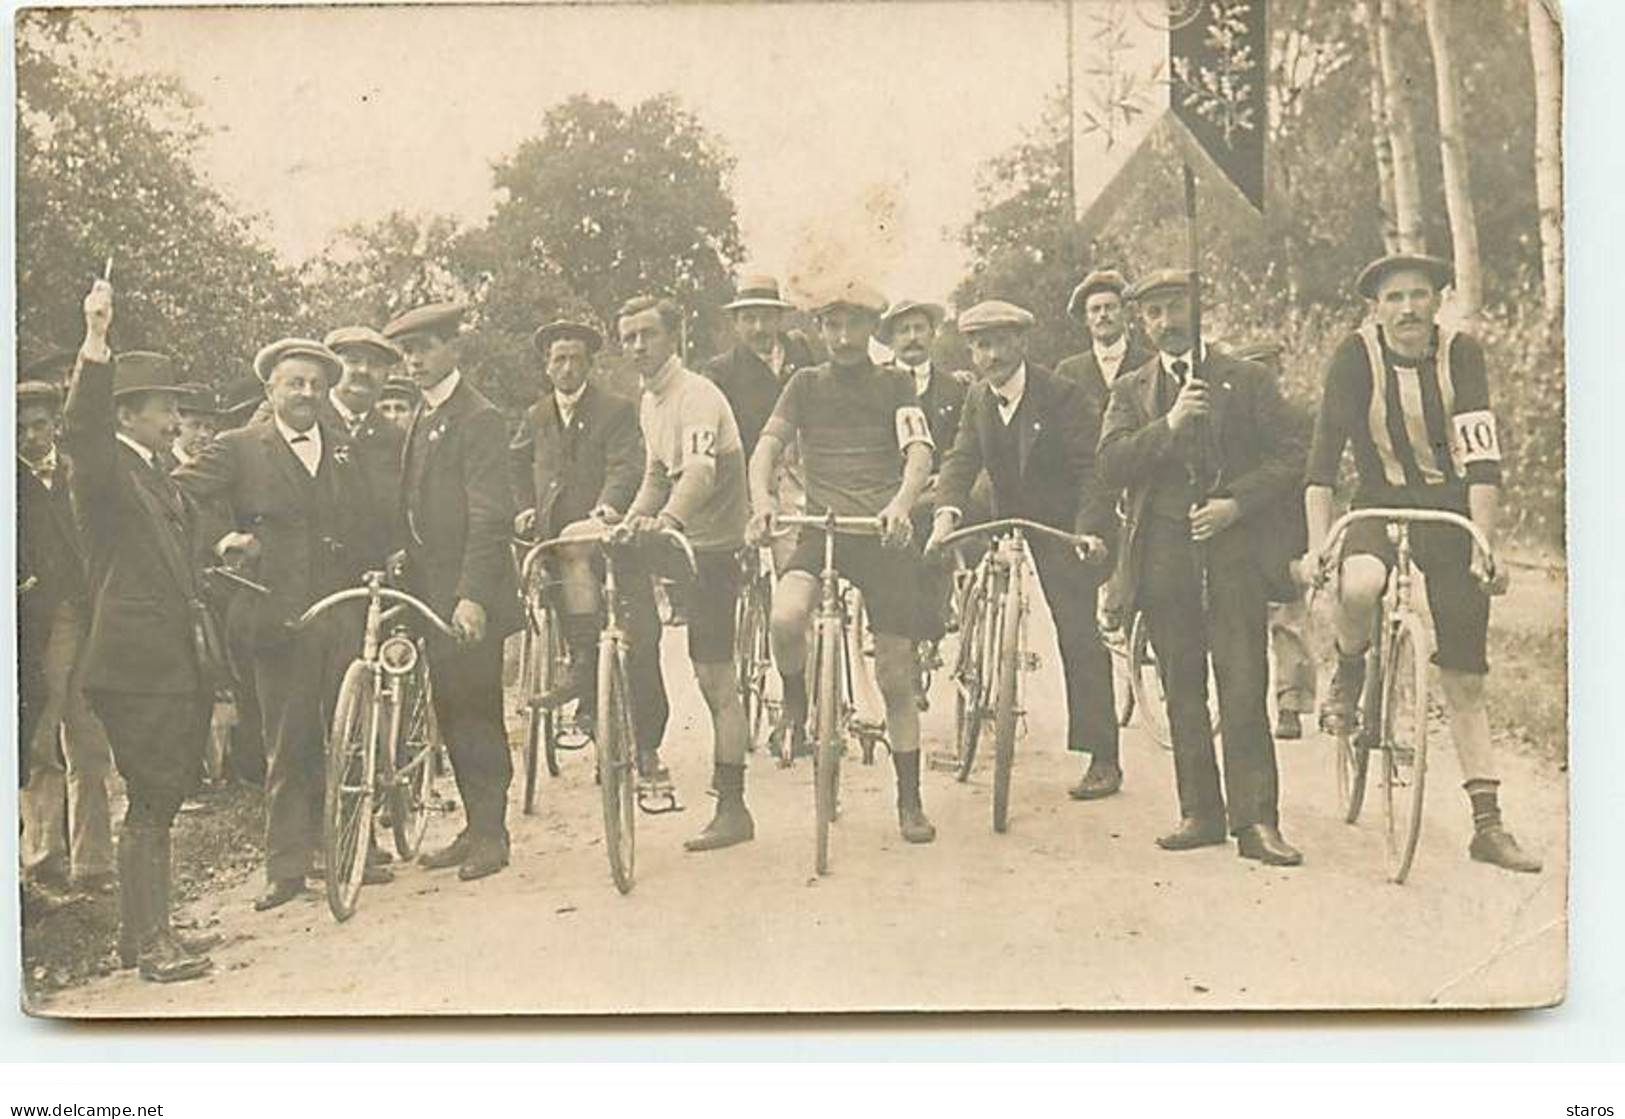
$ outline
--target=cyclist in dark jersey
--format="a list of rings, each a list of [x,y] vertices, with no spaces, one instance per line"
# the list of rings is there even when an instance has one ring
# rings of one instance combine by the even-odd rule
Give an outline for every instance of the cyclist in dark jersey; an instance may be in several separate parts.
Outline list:
[[[883,523],[883,538],[843,536],[835,547],[836,563],[842,575],[861,590],[875,637],[876,677],[886,706],[888,734],[896,773],[900,832],[908,842],[927,843],[935,839],[935,828],[922,810],[919,781],[919,714],[916,704],[914,647],[922,632],[921,563],[910,549],[911,512],[929,477],[933,448],[930,428],[909,375],[872,364],[867,347],[887,303],[883,296],[862,284],[850,284],[826,298],[814,311],[831,361],[795,373],[763,430],[750,464],[752,542],[768,539],[775,507],[770,483],[784,447],[799,441],[810,513],[879,517]],[[772,615],[774,656],[784,683],[785,715],[791,729],[804,725],[808,705],[805,685],[806,635],[819,591],[824,544],[818,532],[804,532],[775,591]]]
[[[1500,511],[1501,457],[1483,350],[1472,336],[1436,322],[1442,290],[1454,280],[1450,263],[1425,256],[1397,255],[1376,260],[1359,275],[1358,290],[1372,303],[1373,319],[1343,342],[1331,359],[1314,433],[1307,478],[1308,555],[1301,570],[1307,573],[1322,550],[1333,516],[1333,493],[1344,448],[1352,444],[1358,480],[1354,506],[1448,510],[1468,517],[1492,540]],[[1481,558],[1462,529],[1421,523],[1410,530],[1415,560],[1424,574],[1437,647],[1435,655],[1474,822],[1470,857],[1516,872],[1538,872],[1542,863],[1522,850],[1503,825],[1498,800],[1499,785],[1485,699],[1487,633],[1491,594],[1506,589],[1502,577],[1489,587]],[[1365,657],[1379,600],[1395,558],[1383,524],[1359,523],[1348,533],[1338,574],[1337,666],[1321,718],[1329,731],[1340,732],[1350,727],[1364,680]]]

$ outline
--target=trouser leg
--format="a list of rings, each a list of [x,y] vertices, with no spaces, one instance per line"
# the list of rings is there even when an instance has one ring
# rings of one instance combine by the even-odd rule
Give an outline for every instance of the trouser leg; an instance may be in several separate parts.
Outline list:
[[[62,741],[66,767],[68,827],[72,874],[77,877],[106,874],[113,869],[114,860],[109,782],[112,769],[112,754],[103,726],[92,711],[81,687],[81,665],[85,630],[77,614],[74,618],[74,667],[70,674],[63,712]]]
[[[1256,824],[1278,825],[1278,771],[1267,711],[1268,665],[1267,609],[1262,575],[1249,553],[1250,543],[1244,536],[1227,534],[1211,542],[1208,561],[1208,622],[1223,734],[1224,776],[1231,833]]]
[[[471,837],[506,840],[506,803],[513,772],[503,716],[501,680],[503,640],[492,636],[472,647],[460,648],[438,638],[429,645],[436,714],[464,808],[466,829]]]
[[[1208,705],[1207,643],[1203,619],[1200,577],[1186,526],[1153,520],[1147,527],[1144,568],[1138,593],[1140,607],[1146,617],[1150,641],[1163,678],[1181,816],[1219,822],[1225,814]]]
[[[22,822],[21,857],[24,873],[67,876],[70,866],[67,765],[62,746],[62,731],[79,642],[76,619],[65,603],[52,617],[42,657],[43,693],[39,713],[29,742],[24,746],[29,752],[29,782],[20,792]]]
[[[1307,615],[1305,604],[1300,600],[1292,603],[1275,603],[1269,605],[1270,649],[1274,667],[1274,683],[1277,705],[1280,710],[1304,714],[1314,711],[1317,688],[1315,670],[1304,637]],[[1276,640],[1277,630],[1289,635]]]
[[[320,843],[323,793],[324,789],[322,695],[326,687],[320,649],[314,643],[299,641],[256,652],[252,666],[262,715],[262,736],[266,749],[265,804],[265,855],[267,879],[272,882],[306,876],[312,869],[314,855]]]
[[[1045,597],[1055,624],[1066,689],[1068,712],[1068,750],[1091,753],[1091,765],[1119,765],[1119,728],[1116,722],[1111,659],[1099,635],[1095,609],[1099,580],[1062,548],[1034,545],[1034,555]]]

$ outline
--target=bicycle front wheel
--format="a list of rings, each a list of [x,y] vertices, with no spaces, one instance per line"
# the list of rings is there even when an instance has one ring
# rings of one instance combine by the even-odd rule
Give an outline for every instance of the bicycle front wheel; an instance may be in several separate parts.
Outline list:
[[[815,870],[818,875],[828,874],[829,866],[830,830],[838,810],[839,767],[842,748],[839,708],[841,700],[840,653],[843,637],[839,620],[821,618],[817,624],[816,658],[817,672],[815,696],[815,797],[816,831]]]
[[[1406,616],[1395,625],[1383,676],[1381,762],[1381,786],[1385,812],[1385,837],[1390,877],[1396,885],[1404,882],[1412,866],[1420,834],[1424,801],[1427,755],[1428,683],[1425,635],[1418,617]]]
[[[328,741],[323,829],[327,901],[334,918],[343,922],[353,914],[362,884],[371,831],[375,793],[374,786],[384,710],[374,669],[359,658],[350,664],[342,680]]]
[[[1012,578],[1003,600],[999,626],[1000,642],[997,666],[997,689],[994,707],[994,745],[993,826],[996,833],[1007,831],[1009,800],[1017,718],[1017,694],[1021,654],[1020,590]]]
[[[608,640],[600,644],[598,668],[597,755],[607,850],[613,881],[622,895],[631,891],[634,880],[636,803],[635,745],[632,733],[626,684],[627,674],[619,648]]]
[[[396,851],[404,861],[416,857],[426,831],[433,802],[440,743],[427,660],[421,651],[414,671],[400,680],[399,701],[400,716],[394,740],[394,757],[399,760],[393,790],[392,820]]]
[[[955,677],[957,686],[956,717],[956,750],[958,761],[957,779],[961,784],[967,781],[972,773],[981,733],[989,708],[991,651],[997,639],[996,613],[990,608],[995,596],[984,578],[973,579],[964,614],[965,620]]]

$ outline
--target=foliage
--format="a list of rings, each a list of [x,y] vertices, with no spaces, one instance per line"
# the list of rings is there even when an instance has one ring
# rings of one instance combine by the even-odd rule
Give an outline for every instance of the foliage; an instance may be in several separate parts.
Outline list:
[[[17,160],[18,361],[26,362],[46,350],[75,347],[83,332],[80,305],[91,282],[112,258],[118,298],[113,341],[117,349],[155,348],[173,355],[188,378],[212,383],[238,376],[257,347],[292,328],[298,317],[298,286],[260,239],[252,221],[243,217],[195,170],[192,160],[202,133],[192,114],[193,102],[177,84],[163,78],[117,76],[98,58],[95,44],[69,12],[35,9],[19,13],[16,48],[18,101]]]

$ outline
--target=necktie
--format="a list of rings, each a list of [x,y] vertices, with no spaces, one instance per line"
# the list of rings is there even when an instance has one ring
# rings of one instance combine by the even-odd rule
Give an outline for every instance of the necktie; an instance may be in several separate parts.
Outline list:
[[[1177,383],[1181,388],[1185,384],[1190,368],[1189,363],[1183,359],[1178,359],[1171,363],[1171,368]]]

